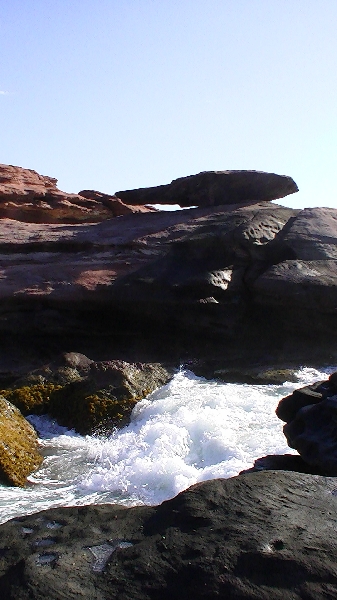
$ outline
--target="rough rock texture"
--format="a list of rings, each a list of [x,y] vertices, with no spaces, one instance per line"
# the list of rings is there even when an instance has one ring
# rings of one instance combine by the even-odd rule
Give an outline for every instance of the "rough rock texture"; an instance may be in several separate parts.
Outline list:
[[[107,362],[91,363],[87,377],[66,385],[58,391],[51,394],[47,412],[57,419],[60,424],[75,429],[83,435],[105,428],[111,431],[111,427],[125,425],[128,421],[135,404],[157,388],[168,382],[172,375],[168,371],[158,364],[131,364],[121,361],[105,361]]]
[[[116,192],[117,196],[129,205],[154,204],[178,204],[182,207],[197,206],[201,207],[233,204],[247,202],[251,203],[278,199],[298,191],[298,187],[292,178],[265,172],[232,170],[233,171],[209,171],[173,180],[170,184],[154,187]]]
[[[285,306],[302,309],[306,304],[308,312],[317,311],[318,319],[323,312],[333,314],[337,306],[336,284],[337,280],[337,210],[328,208],[309,208],[300,211],[296,218],[290,219],[283,232],[283,238],[282,242],[292,256],[290,260],[286,260],[271,266],[255,281],[254,290],[260,303],[278,307]]]
[[[128,509],[110,505],[54,509],[9,522],[1,526],[0,592],[2,600],[33,600],[84,597],[90,600],[186,600],[194,599],[287,600],[333,600],[337,597],[336,524],[337,494],[335,480],[318,476],[270,471],[244,475],[226,480],[214,480],[199,484],[157,507],[140,507]]]
[[[153,212],[157,210],[151,206],[141,205],[129,205],[124,203],[121,199],[114,195],[110,195],[100,192],[92,190],[81,190],[78,195],[84,198],[100,203],[110,210],[110,217],[107,218],[125,215],[132,213],[145,212]]]
[[[25,347],[34,361],[27,370],[40,366],[40,355],[51,360],[62,351],[77,350],[97,360],[121,358],[130,362],[172,360],[178,364],[200,358],[209,361],[209,373],[244,363],[250,366],[310,361],[331,363],[337,355],[337,325],[336,212],[332,209],[307,209],[299,211],[268,203],[259,203],[129,215],[95,224],[61,225],[24,223],[7,219],[0,220],[0,333],[3,337],[0,361],[0,378],[9,380],[22,362]]]
[[[319,382],[295,391],[290,395],[281,400],[275,413],[287,423],[283,429],[289,446],[297,450],[307,464],[323,473],[335,476],[337,475],[337,371],[331,375],[327,381]]]
[[[65,352],[52,361],[35,370],[26,372],[24,376],[11,377],[9,383],[4,377],[4,384],[8,383],[5,389],[0,390],[0,394],[15,405],[21,411],[23,415],[48,413],[50,398],[53,393],[70,383],[81,380],[88,376],[90,369],[90,365],[94,362],[82,354],[74,352]]]
[[[72,352],[63,354],[54,361],[20,378],[13,384],[0,392],[3,396],[18,408],[24,415],[33,414],[48,414],[57,419],[59,423],[84,435],[90,433],[125,425],[128,421],[135,404],[157,388],[167,383],[173,374],[159,364],[128,363],[124,361],[113,361],[95,362],[81,354]]]
[[[241,474],[271,470],[292,471],[298,473],[304,473],[318,475],[326,475],[323,469],[309,465],[302,457],[296,454],[285,454],[283,455],[269,455],[255,459],[253,467],[252,467],[241,472]]]
[[[26,482],[26,477],[39,467],[43,460],[38,451],[37,436],[34,429],[22,415],[18,409],[2,396],[0,396],[0,478],[1,482],[16,486],[23,486]]]
[[[39,174],[34,170],[8,165],[0,164],[0,218],[6,218],[35,223],[62,223],[97,222],[131,212],[145,212],[153,209],[145,207],[128,207],[117,197],[97,192],[84,191],[77,194],[68,194],[59,190],[57,186],[57,179]]]

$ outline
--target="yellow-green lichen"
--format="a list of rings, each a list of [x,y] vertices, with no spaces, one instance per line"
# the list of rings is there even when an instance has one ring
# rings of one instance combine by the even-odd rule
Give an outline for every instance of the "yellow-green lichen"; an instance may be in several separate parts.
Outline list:
[[[51,383],[46,383],[40,384],[27,385],[15,388],[0,391],[0,395],[1,395],[13,404],[25,415],[34,413],[35,414],[42,414],[48,411],[48,406],[51,394],[62,387],[62,386]]]
[[[103,427],[109,427],[120,426],[127,422],[130,415],[135,404],[138,400],[137,398],[126,398],[118,399],[107,395],[102,391],[85,395],[82,390],[71,390],[69,385],[52,395],[50,407],[50,414],[56,418],[60,423],[70,427],[74,427],[79,433],[84,434],[90,433]]]
[[[27,476],[39,467],[43,459],[38,450],[37,436],[33,428],[22,415],[19,410],[3,397],[0,396],[0,480],[11,485],[22,486],[25,484]]]

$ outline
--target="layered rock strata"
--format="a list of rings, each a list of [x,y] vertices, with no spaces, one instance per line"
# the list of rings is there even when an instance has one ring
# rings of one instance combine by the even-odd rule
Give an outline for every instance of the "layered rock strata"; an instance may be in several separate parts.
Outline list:
[[[200,356],[198,338],[210,346],[208,357],[228,356],[248,359],[253,351],[259,362],[277,364],[279,360],[292,359],[303,352],[302,360],[333,355],[337,340],[336,285],[336,215],[333,209],[315,209],[315,230],[311,228],[313,209],[297,211],[279,206],[264,203],[255,205],[192,209],[171,213],[154,213],[130,215],[96,224],[68,225],[42,225],[4,219],[0,221],[1,278],[0,283],[0,333],[23,336],[67,336],[70,341],[60,346],[57,351],[77,349],[95,358],[94,341],[104,336],[121,348],[128,337],[128,348],[138,344],[139,358],[151,337],[151,347],[159,346],[160,358],[188,359]],[[90,348],[81,343],[86,337]],[[115,358],[131,358],[121,354]],[[215,364],[215,371],[222,366]]]
[[[78,194],[71,194],[60,191],[57,187],[57,179],[39,174],[34,170],[8,165],[0,164],[0,218],[6,218],[35,223],[55,223],[98,222],[128,213],[153,211],[150,207],[138,206],[128,206],[115,196],[93,191],[84,190]]]
[[[195,200],[202,204],[207,182],[217,180],[220,189],[226,190],[226,181],[234,177],[229,199],[234,204],[207,206],[173,212],[151,212],[143,214],[129,214],[97,223],[59,224],[27,223],[11,219],[0,219],[0,333],[7,341],[6,352],[0,358],[0,377],[10,380],[25,346],[36,359],[26,370],[38,365],[38,354],[54,358],[60,352],[77,350],[96,360],[124,359],[130,362],[168,360],[175,363],[198,360],[209,361],[206,371],[212,376],[236,365],[278,365],[297,360],[332,360],[337,348],[337,210],[324,208],[296,210],[257,200],[295,191],[295,185],[290,178],[254,172],[219,172],[185,178],[172,193],[176,201],[190,203],[190,189],[195,192]],[[238,197],[233,190],[247,184],[250,191]],[[96,201],[102,194],[84,190],[84,195]],[[53,179],[49,187],[54,190]]]

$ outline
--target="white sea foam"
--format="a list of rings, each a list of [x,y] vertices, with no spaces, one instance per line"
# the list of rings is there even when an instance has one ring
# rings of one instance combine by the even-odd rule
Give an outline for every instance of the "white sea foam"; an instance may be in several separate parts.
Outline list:
[[[304,368],[298,374],[298,384],[286,383],[282,385],[247,385],[229,384],[207,381],[188,372],[179,372],[169,384],[161,388],[136,405],[130,425],[104,438],[89,436],[83,437],[58,425],[46,417],[29,417],[41,435],[40,443],[45,458],[42,468],[29,478],[29,485],[23,489],[0,486],[0,523],[19,515],[35,512],[53,506],[73,505],[108,502],[117,502],[126,505],[157,504],[173,496],[194,483],[218,477],[231,477],[252,466],[255,459],[268,454],[291,453],[282,431],[282,422],[275,416],[275,409],[280,399],[302,385],[325,377],[333,368],[320,372],[314,369]]]

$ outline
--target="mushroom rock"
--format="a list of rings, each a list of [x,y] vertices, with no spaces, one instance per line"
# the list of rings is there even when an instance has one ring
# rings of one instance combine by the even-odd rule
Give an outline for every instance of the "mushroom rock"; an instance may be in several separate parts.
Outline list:
[[[116,192],[116,196],[128,204],[132,205],[157,204],[178,204],[182,207],[196,206],[200,207],[224,205],[242,203],[254,203],[278,199],[298,191],[298,187],[291,177],[264,172],[243,170],[228,170],[226,171],[207,171],[174,180],[169,184],[146,188]]]

